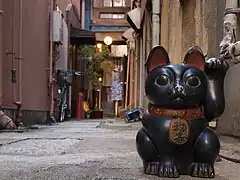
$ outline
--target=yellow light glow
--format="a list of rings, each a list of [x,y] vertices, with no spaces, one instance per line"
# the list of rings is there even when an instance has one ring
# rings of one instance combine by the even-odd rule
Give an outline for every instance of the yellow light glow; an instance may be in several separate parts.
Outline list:
[[[106,36],[104,39],[104,43],[107,45],[111,45],[113,40],[112,41],[112,37],[110,36]]]
[[[102,48],[102,44],[100,43],[98,43],[97,46],[98,49],[101,49]]]
[[[102,82],[102,78],[100,76],[98,80],[101,82]]]

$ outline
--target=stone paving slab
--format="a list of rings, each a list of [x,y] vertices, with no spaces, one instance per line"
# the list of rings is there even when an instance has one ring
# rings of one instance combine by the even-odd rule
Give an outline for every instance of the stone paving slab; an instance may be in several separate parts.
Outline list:
[[[72,146],[80,141],[80,139],[69,139],[59,140],[39,139],[27,139],[29,140],[19,141],[19,142],[7,145],[4,146],[0,148],[0,154],[5,154],[18,155],[37,156],[43,156],[58,155],[63,153],[67,150],[66,149]]]
[[[135,140],[136,130],[102,129],[97,125],[101,122],[95,123],[83,121],[79,122],[66,122],[40,130],[28,132],[21,134],[14,133],[10,135],[0,134],[0,140],[24,140],[19,142],[6,145],[0,146],[0,179],[3,180],[86,180],[98,180],[102,179],[111,180],[164,180],[164,178],[159,178],[155,176],[147,176],[142,173],[142,162],[136,151]],[[236,178],[240,177],[239,166],[240,165],[224,160],[216,164],[216,180],[239,180]],[[187,176],[183,176],[178,180],[193,180],[194,178]]]
[[[232,138],[233,137],[222,136],[221,138],[220,136],[221,144],[221,149],[220,154],[224,157],[232,159],[239,162],[240,164],[240,139]]]

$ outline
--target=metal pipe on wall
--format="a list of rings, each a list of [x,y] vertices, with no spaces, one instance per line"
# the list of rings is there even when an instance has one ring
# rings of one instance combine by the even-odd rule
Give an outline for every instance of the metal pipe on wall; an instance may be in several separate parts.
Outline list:
[[[49,59],[49,80],[50,96],[50,115],[52,118],[53,114],[54,106],[54,102],[53,95],[54,97],[53,90],[53,12],[55,1],[56,0],[48,0],[50,1],[49,4],[49,9],[50,7],[49,12],[50,18],[49,27],[50,25],[49,30],[50,28],[49,33],[50,44]]]
[[[127,68],[127,74],[126,83],[125,98],[125,103],[124,107],[127,108],[128,104],[128,97],[129,83],[129,77],[130,63],[131,52],[130,48],[130,44],[129,40],[127,41],[128,47],[128,53]]]
[[[139,90],[140,88],[139,95],[140,93],[139,100],[139,106],[142,107],[143,107],[143,103],[144,91],[144,79],[141,77],[144,77],[144,61],[145,61],[143,57],[144,54],[143,53],[144,49],[143,51],[143,40],[141,36],[139,36],[138,41],[139,39],[140,47],[140,59],[139,57],[140,65],[140,74],[139,72],[140,84],[139,82],[140,87]]]
[[[80,28],[85,29],[85,0],[82,0],[82,21],[81,24],[82,22],[81,26],[83,26]]]
[[[147,49],[147,31],[148,27],[146,25],[144,26],[143,27],[143,54],[143,66],[141,66],[142,70],[141,79],[144,83],[145,81],[146,77],[145,69],[145,65],[144,67],[148,54]],[[142,107],[145,109],[147,109],[148,105],[148,102],[145,91],[145,85],[143,82],[142,86],[144,87],[142,87],[143,91],[142,95],[143,97],[142,104],[143,102]],[[143,19],[144,17],[144,23],[147,24],[147,12],[145,12]]]
[[[160,0],[152,0],[152,47],[153,47],[160,44],[160,16]]]
[[[19,85],[18,93],[19,101],[22,102],[22,62],[23,58],[22,45],[23,27],[22,22],[23,21],[22,16],[22,2],[23,4],[22,0],[19,0],[19,55],[18,59],[19,67],[19,74],[18,78],[19,77],[18,81]]]
[[[13,0],[12,3],[13,3],[12,6],[12,52],[10,52],[8,53],[12,55],[12,77],[13,79],[14,70],[16,75],[15,62],[14,64],[15,59],[14,46],[14,28],[15,30],[14,26],[15,22],[14,24],[15,12],[15,1]],[[16,100],[16,82],[13,82],[12,80],[12,94],[13,100],[11,101],[15,102]]]
[[[0,107],[1,107],[3,99],[3,0],[0,0]]]
[[[134,66],[133,61],[134,61],[133,57],[134,58],[132,50],[130,52],[129,67],[130,65],[129,69],[130,67],[129,73],[130,71],[129,78],[130,85],[129,90],[129,102],[130,108],[133,108],[133,94],[134,90],[133,92],[134,84],[134,76],[133,72],[134,70]],[[130,41],[130,45],[132,46],[132,41]]]
[[[137,107],[138,105],[137,98],[138,100],[138,70],[139,72],[138,67],[138,65],[139,57],[138,57],[140,52],[139,49],[139,42],[136,38],[135,40],[135,44],[136,42],[135,49],[136,54],[135,52],[134,63],[134,107]]]
[[[167,1],[165,2],[167,5],[166,9],[167,7],[166,14],[166,19],[167,17],[166,26],[167,37],[166,40],[166,44],[167,48],[166,46],[168,53],[169,51],[169,12],[168,14],[169,10],[169,0],[165,0]]]
[[[68,47],[68,51],[72,51],[72,47],[70,41],[70,35],[71,29],[69,28],[71,28],[69,20],[69,10],[66,10],[66,22],[68,29],[68,41],[67,45]],[[72,107],[72,86],[69,86],[69,90],[68,88],[69,92],[68,101],[69,110],[71,111]],[[68,57],[68,68],[71,72],[72,70],[72,59],[69,59],[69,54]]]

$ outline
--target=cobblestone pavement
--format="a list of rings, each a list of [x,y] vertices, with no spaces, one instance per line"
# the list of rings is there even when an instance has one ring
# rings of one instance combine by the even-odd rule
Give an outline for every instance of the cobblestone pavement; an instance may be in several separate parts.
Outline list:
[[[0,133],[0,179],[3,180],[104,180],[157,180],[157,177],[147,176],[142,173],[142,164],[140,158],[136,152],[135,143],[136,128],[131,129],[126,125],[121,127],[108,129],[100,126],[101,121],[75,121],[65,122],[57,125],[45,127],[40,125],[40,129],[22,133]],[[240,180],[239,164],[223,160],[216,164],[216,180]],[[179,179],[188,180],[193,179],[187,176],[183,176]]]

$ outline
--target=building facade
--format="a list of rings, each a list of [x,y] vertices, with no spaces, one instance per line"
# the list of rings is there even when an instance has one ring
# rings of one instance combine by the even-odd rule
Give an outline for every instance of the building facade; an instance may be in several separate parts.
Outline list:
[[[105,115],[112,114],[114,105],[111,94],[111,90],[113,79],[113,71],[115,67],[119,67],[121,70],[120,74],[122,82],[126,81],[124,77],[126,76],[126,68],[125,64],[127,58],[123,56],[127,56],[127,46],[125,41],[122,37],[122,33],[130,27],[126,19],[127,13],[131,8],[131,0],[93,0],[85,2],[86,6],[85,12],[86,12],[84,28],[91,31],[95,33],[96,37],[96,44],[101,45],[105,45],[104,39],[109,36],[112,42],[109,46],[111,53],[111,62],[107,58],[101,65],[102,71],[103,71],[102,75],[103,83],[103,87],[101,92],[102,96],[102,107]],[[124,98],[122,96],[120,103],[123,103]],[[122,95],[124,96],[124,89]],[[123,90],[125,87],[123,84]]]
[[[85,27],[86,29],[90,29],[92,31],[96,32],[96,38],[97,42],[101,42],[103,43],[104,38],[107,36],[111,36],[114,44],[125,44],[124,40],[122,38],[122,34],[129,26],[126,20],[126,15],[127,13],[130,9],[131,5],[130,0],[92,0],[90,5],[91,7],[91,20],[89,24],[86,20]]]
[[[148,101],[144,92],[144,83],[146,75],[144,67],[148,54],[153,47],[158,44],[162,45],[168,52],[170,57],[171,63],[179,64],[182,63],[184,55],[191,46],[197,45],[201,47],[206,58],[215,57],[219,57],[220,53],[220,43],[223,38],[223,23],[225,7],[225,0],[221,1],[214,0],[210,1],[204,0],[203,1],[197,0],[163,0],[159,1],[141,0],[133,0],[134,5],[128,15],[128,21],[134,31],[127,41],[134,38],[135,48],[135,58],[133,72],[135,94],[131,96],[134,100],[134,107],[142,106],[147,110]],[[240,136],[239,95],[239,82],[236,75],[239,69],[239,64],[229,69],[225,82],[225,92],[226,106],[225,111],[219,120],[219,124],[218,128],[220,133],[224,133],[229,135]],[[228,1],[226,4],[236,4],[233,2]],[[238,25],[236,32],[239,32]],[[238,33],[236,39],[239,40]]]
[[[51,35],[52,29],[50,21],[50,14],[57,5],[62,12],[62,21],[66,18],[67,8],[70,4],[74,6],[74,10],[77,14],[78,23],[77,21],[71,17],[73,25],[74,23],[80,28],[80,1],[60,0],[56,1],[50,0],[21,0],[17,1],[13,0],[1,0],[0,3],[0,104],[6,114],[13,118],[14,118],[15,107],[12,102],[20,101],[22,103],[23,115],[23,120],[25,124],[29,124],[40,123],[48,118],[53,103],[53,99],[49,85],[51,77],[49,72],[51,68],[53,69],[51,52],[49,44],[51,45]],[[64,56],[65,57],[64,61],[66,61],[66,52]]]

